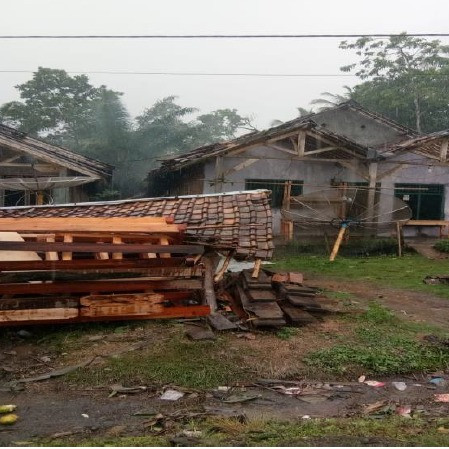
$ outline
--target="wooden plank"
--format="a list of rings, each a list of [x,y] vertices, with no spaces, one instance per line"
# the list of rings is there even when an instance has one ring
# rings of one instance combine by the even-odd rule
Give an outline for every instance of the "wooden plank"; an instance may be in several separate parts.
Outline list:
[[[204,246],[196,245],[157,245],[140,243],[138,244],[123,244],[101,243],[96,243],[76,242],[72,243],[56,242],[12,242],[0,241],[0,250],[28,251],[45,252],[89,252],[93,253],[110,252],[118,252],[130,254],[137,253],[147,253],[149,252],[174,254],[172,253],[183,254],[202,254],[204,250]]]
[[[312,315],[306,311],[287,303],[281,303],[280,306],[286,316],[288,321],[293,324],[300,325],[305,325],[317,322],[317,318]]]
[[[403,225],[406,226],[449,226],[449,220],[409,220]]]
[[[288,295],[287,297],[287,301],[294,306],[302,308],[305,310],[310,311],[320,311],[321,307],[319,303],[312,298],[294,295]]]
[[[35,309],[13,310],[0,310],[0,323],[22,322],[34,322],[45,320],[65,320],[77,318],[79,315],[79,309],[75,308],[47,308],[43,309]]]
[[[256,259],[254,265],[254,267],[253,272],[251,277],[256,279],[259,277],[260,267],[261,269],[261,264],[262,260],[260,259]]]
[[[0,284],[0,294],[6,294],[10,295],[19,294],[26,294],[30,295],[37,294],[54,294],[107,292],[142,291],[150,289],[153,290],[187,290],[185,289],[200,290],[203,288],[203,282],[199,279],[152,280],[137,278],[133,279],[102,280],[88,281],[69,281],[34,283],[10,283]]]
[[[169,245],[169,241],[167,237],[161,237],[160,240],[160,245],[163,246],[167,246]],[[169,252],[164,252],[159,255],[161,259],[162,258],[167,258],[171,257]],[[156,252],[158,251],[153,251]]]
[[[94,232],[144,232],[178,233],[186,227],[184,225],[167,224],[167,219],[164,217],[93,217],[84,218],[74,217],[67,218],[59,217],[43,218],[39,217],[27,218],[21,217],[19,218],[0,218],[0,231],[10,231],[21,232],[25,231],[58,232],[81,232],[85,233]]]
[[[0,251],[0,261],[37,261],[42,260],[37,253],[32,251],[28,252],[4,251]],[[25,240],[16,232],[0,232],[0,241],[15,241],[22,242]]]
[[[130,269],[141,269],[159,267],[175,267],[184,265],[189,267],[189,264],[185,257],[173,257],[169,259],[140,259],[106,260],[84,259],[65,261],[0,261],[0,272],[23,271],[61,270],[76,270],[83,272],[96,269],[100,270],[114,270],[116,271]]]
[[[46,297],[16,298],[0,299],[0,310],[38,309],[53,308],[79,308],[79,298],[75,297],[64,297],[58,296],[56,297]]]
[[[250,301],[276,301],[276,296],[272,290],[266,290],[250,289],[246,291],[246,292]]]
[[[144,294],[105,295],[92,295],[80,298],[81,309],[80,316],[121,316],[159,314],[163,311],[164,307],[163,303],[164,299],[163,295],[151,293],[153,294]]]
[[[61,317],[63,318],[57,318],[46,316],[47,318],[30,320],[0,320],[0,326],[12,326],[18,324],[21,326],[28,325],[58,323],[71,323],[84,322],[107,321],[140,320],[150,319],[189,318],[207,316],[210,314],[210,308],[206,305],[192,305],[188,306],[182,306],[166,307],[159,313],[154,313],[146,315],[113,316],[101,317],[97,317],[79,316],[71,318]],[[57,310],[55,309],[43,309],[46,310]],[[61,309],[64,310],[71,310],[69,309]]]

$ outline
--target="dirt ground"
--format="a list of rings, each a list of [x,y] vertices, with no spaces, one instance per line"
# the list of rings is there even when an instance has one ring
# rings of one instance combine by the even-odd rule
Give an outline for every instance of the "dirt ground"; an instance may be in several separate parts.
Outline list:
[[[109,398],[110,386],[85,387],[68,382],[63,377],[37,382],[26,383],[21,391],[0,390],[0,404],[16,404],[20,418],[14,426],[0,428],[0,445],[7,445],[31,442],[41,438],[57,439],[66,436],[81,437],[101,435],[142,435],[149,431],[149,422],[160,413],[162,421],[183,422],[202,416],[245,416],[249,419],[299,420],[306,416],[316,418],[366,416],[366,407],[376,403],[392,407],[408,406],[430,417],[448,416],[449,404],[434,402],[435,393],[447,393],[449,377],[441,373],[446,380],[440,387],[429,383],[429,377],[422,375],[375,379],[387,383],[382,387],[373,387],[356,381],[340,382],[318,376],[299,381],[303,392],[300,396],[282,394],[280,386],[287,388],[292,385],[275,382],[262,385],[258,383],[258,373],[255,369],[253,382],[240,383],[231,391],[183,389],[185,397],[173,402],[161,400],[162,387],[148,386],[148,390],[135,394],[120,394]],[[82,336],[73,353],[60,353],[57,365],[54,364],[55,353],[41,345],[37,347],[27,339],[15,337],[0,341],[0,359],[3,382],[31,375],[37,375],[91,358],[93,354],[104,355],[123,350],[142,341],[148,342],[155,334],[148,334],[148,328],[137,328],[123,334],[109,333],[106,340],[96,341],[95,336]],[[406,319],[436,325],[449,329],[449,300],[423,293],[381,287],[361,282],[344,282],[308,276],[307,284],[335,291],[353,294],[355,303],[362,308],[375,299]],[[277,353],[277,365],[270,372],[285,376],[282,359],[286,365],[292,362],[301,344],[316,332],[332,334],[344,330],[341,323],[330,320],[315,327],[311,326],[295,342],[280,344],[279,339],[265,335],[258,336],[255,340],[232,337],[237,351],[245,352],[244,358],[254,356],[254,363],[273,363],[271,354]],[[232,403],[225,402],[232,395],[239,397],[251,395],[251,400]],[[406,391],[398,391],[390,381],[404,381],[407,385]],[[166,338],[170,338],[169,329]]]

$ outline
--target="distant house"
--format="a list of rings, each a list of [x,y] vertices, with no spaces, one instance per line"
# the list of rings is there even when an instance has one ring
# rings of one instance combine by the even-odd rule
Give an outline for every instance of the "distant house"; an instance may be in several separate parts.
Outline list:
[[[298,118],[266,130],[247,134],[230,141],[208,145],[162,161],[161,167],[149,173],[149,195],[172,195],[222,192],[257,188],[271,190],[275,232],[279,230],[280,212],[284,181],[293,181],[292,193],[297,195],[321,190],[343,183],[381,189],[386,193],[400,197],[410,205],[414,219],[425,220],[449,219],[449,197],[448,193],[449,171],[448,150],[449,130],[426,135],[422,135],[379,114],[370,111],[351,101],[321,112]]]
[[[84,201],[101,189],[111,181],[113,167],[107,164],[31,137],[13,128],[0,124],[0,206],[17,206],[50,203],[59,203]]]

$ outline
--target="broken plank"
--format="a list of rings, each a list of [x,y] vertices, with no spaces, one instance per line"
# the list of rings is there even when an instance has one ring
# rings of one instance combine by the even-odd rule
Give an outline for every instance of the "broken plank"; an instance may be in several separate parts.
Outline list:
[[[280,306],[287,318],[288,322],[298,325],[304,325],[313,323],[317,321],[315,317],[306,311],[287,303],[281,303]]]
[[[270,290],[248,289],[246,292],[251,302],[252,301],[276,301],[276,296],[274,293],[270,288]]]
[[[321,307],[314,299],[306,297],[294,295],[288,295],[286,298],[288,302],[294,306],[310,311],[321,311]]]

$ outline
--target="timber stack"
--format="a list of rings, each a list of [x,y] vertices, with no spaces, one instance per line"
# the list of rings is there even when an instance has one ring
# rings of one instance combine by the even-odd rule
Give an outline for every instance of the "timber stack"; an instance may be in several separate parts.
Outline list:
[[[60,217],[40,218],[17,217],[0,219],[0,325],[51,323],[56,322],[82,322],[100,320],[167,318],[205,316],[211,312],[204,295],[206,267],[201,261],[204,250],[202,245],[184,243],[186,225],[174,224],[172,219],[165,217],[126,217],[64,218]]]
[[[321,320],[327,315],[343,312],[337,301],[327,298],[316,288],[304,285],[302,274],[293,272],[277,273],[261,269],[256,277],[253,270],[244,270],[238,274],[230,273],[224,278],[223,283],[230,294],[221,290],[218,297],[226,302],[230,302],[232,310],[242,321],[255,328],[266,328],[281,327],[287,324],[295,326],[301,326],[314,323]]]

